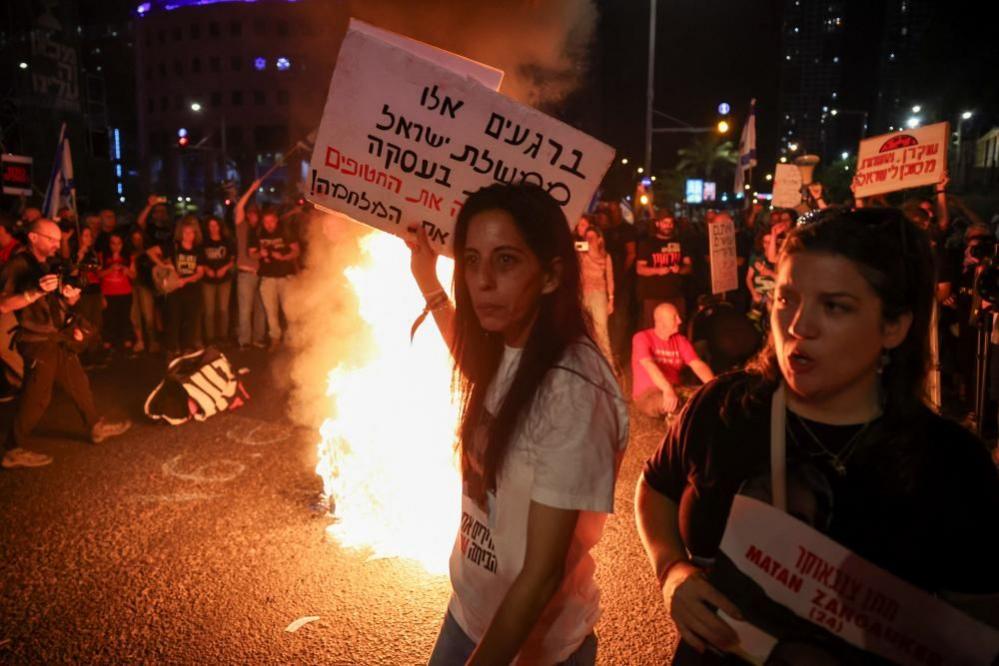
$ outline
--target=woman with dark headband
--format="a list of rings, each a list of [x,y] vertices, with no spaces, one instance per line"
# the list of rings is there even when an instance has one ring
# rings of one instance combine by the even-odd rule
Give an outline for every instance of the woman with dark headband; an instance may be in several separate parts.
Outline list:
[[[429,664],[436,666],[460,664],[594,664],[597,651],[593,627],[599,614],[599,593],[594,580],[595,565],[589,551],[599,541],[607,514],[612,511],[617,470],[628,438],[627,410],[610,367],[589,334],[581,304],[579,265],[570,228],[558,204],[538,186],[492,185],[467,197],[455,225],[454,307],[435,276],[436,259],[424,233],[411,229],[412,271],[455,360],[455,378],[462,402],[458,438],[463,484],[461,526],[449,561],[453,594]]]
[[[893,209],[830,210],[811,215],[790,233],[779,256],[769,344],[746,370],[722,376],[696,393],[647,465],[637,487],[636,514],[639,531],[681,639],[673,664],[738,664],[740,620],[763,626],[777,643],[767,663],[849,664],[884,663],[868,646],[858,647],[777,605],[752,586],[727,585],[718,574],[727,558],[720,548],[737,495],[752,495],[794,516],[859,557],[928,594],[994,626],[999,618],[999,544],[995,532],[999,511],[999,478],[983,443],[961,427],[933,413],[925,404],[924,387],[928,369],[928,338],[935,277],[927,235]],[[959,645],[945,653],[946,664],[956,656]]]

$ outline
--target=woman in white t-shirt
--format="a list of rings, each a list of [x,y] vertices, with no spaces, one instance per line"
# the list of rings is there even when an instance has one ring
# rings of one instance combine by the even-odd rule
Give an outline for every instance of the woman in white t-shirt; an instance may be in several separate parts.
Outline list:
[[[436,277],[436,257],[424,232],[411,227],[412,270],[454,358],[462,408],[458,436],[463,475],[462,516],[450,563],[453,595],[430,661],[431,666],[458,664],[595,664],[596,640],[592,630],[599,615],[599,593],[594,580],[595,563],[589,552],[600,538],[606,518],[613,508],[615,478],[628,437],[627,410],[610,367],[591,338],[581,306],[580,273],[570,228],[558,203],[538,186],[497,184],[482,189],[468,197],[455,224],[454,307]]]

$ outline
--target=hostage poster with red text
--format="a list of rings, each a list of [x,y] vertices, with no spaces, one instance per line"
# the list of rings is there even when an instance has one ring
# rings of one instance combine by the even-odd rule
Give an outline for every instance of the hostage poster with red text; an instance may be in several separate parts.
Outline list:
[[[561,205],[570,225],[582,214],[613,158],[614,150],[572,127],[498,93],[500,71],[352,20],[338,57],[312,158],[310,176],[306,183],[306,198],[317,207],[343,214],[374,227],[401,236],[409,226],[423,225],[436,251],[452,256],[454,219],[469,194],[494,182],[538,184]]]
[[[856,172],[854,177],[855,197],[865,197],[937,183],[941,180],[947,167],[947,155],[949,123],[943,122],[912,129],[878,136],[863,140],[859,144]]]
[[[721,544],[721,559],[727,559],[748,582],[742,583],[730,576],[719,588],[734,599],[752,588],[765,595],[749,606],[743,603],[745,616],[772,636],[778,637],[794,616],[855,648],[901,664],[990,664],[999,654],[999,631],[970,617],[944,601],[921,590],[859,556],[798,519],[757,499],[740,495],[735,497]],[[779,612],[753,619],[754,611],[774,601]],[[777,622],[765,623],[781,613],[787,616]],[[809,656],[803,661],[792,659],[792,663],[811,663]],[[761,664],[767,655],[757,655]],[[792,646],[800,655],[801,645]]]

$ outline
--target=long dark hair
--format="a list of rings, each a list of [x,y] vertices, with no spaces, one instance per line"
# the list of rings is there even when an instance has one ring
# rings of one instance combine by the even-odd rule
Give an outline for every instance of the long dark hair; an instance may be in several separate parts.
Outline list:
[[[545,375],[562,357],[568,346],[589,334],[581,302],[579,268],[570,227],[558,203],[539,186],[495,184],[481,189],[469,196],[456,220],[454,285],[455,303],[454,336],[454,384],[461,398],[459,441],[463,470],[468,471],[475,433],[483,414],[486,390],[495,376],[504,351],[502,334],[483,329],[474,310],[466,283],[464,253],[471,219],[484,211],[500,210],[509,214],[525,242],[546,271],[560,263],[558,285],[554,291],[540,296],[537,316],[523,350],[520,363],[501,406],[489,425],[480,462],[487,491],[493,490],[517,428],[532,404]]]
[[[927,234],[907,219],[899,210],[891,208],[866,208],[852,211],[844,209],[827,209],[795,227],[785,241],[779,258],[803,252],[827,253],[844,257],[852,261],[881,301],[884,320],[894,321],[907,312],[912,315],[912,322],[903,343],[888,352],[889,360],[881,375],[884,400],[883,422],[886,429],[895,430],[912,425],[926,404],[926,383],[929,367],[929,338],[935,278],[933,258]],[[768,399],[780,380],[780,372],[771,335],[763,350],[747,367],[750,383],[750,398]]]

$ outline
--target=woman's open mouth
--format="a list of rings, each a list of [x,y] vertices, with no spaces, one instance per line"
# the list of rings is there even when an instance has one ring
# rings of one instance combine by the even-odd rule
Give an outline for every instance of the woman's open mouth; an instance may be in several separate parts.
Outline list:
[[[804,374],[812,370],[815,366],[816,362],[813,358],[799,350],[795,350],[788,355],[788,366],[794,374]]]

